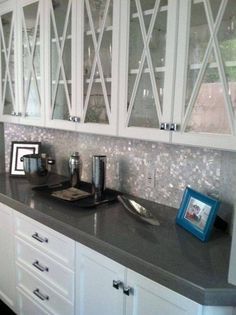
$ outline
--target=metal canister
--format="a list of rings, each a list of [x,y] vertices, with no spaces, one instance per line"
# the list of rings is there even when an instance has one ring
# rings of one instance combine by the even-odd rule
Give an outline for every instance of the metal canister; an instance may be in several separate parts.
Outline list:
[[[73,152],[69,159],[69,163],[70,177],[71,185],[72,187],[76,187],[79,186],[80,180],[80,170],[81,164],[80,157],[78,152]]]
[[[106,169],[106,156],[104,155],[94,155],[92,161],[92,193],[94,194],[94,198],[96,202],[102,200],[104,196],[105,185]]]

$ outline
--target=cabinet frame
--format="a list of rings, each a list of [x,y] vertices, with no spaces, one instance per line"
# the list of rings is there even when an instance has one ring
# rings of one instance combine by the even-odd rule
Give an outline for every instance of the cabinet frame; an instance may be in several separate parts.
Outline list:
[[[236,150],[236,119],[234,118],[234,114],[229,104],[230,103],[225,92],[226,110],[232,133],[231,135],[218,134],[199,132],[184,132],[186,122],[183,108],[185,105],[185,91],[187,76],[188,50],[190,29],[191,9],[191,1],[179,0],[180,2],[178,36],[178,48],[177,53],[175,95],[175,104],[173,118],[173,122],[177,124],[179,128],[177,132],[173,132],[171,136],[171,142],[174,143],[188,145],[195,145],[212,148],[232,150]],[[223,84],[224,91],[226,91],[227,86],[221,53],[217,44],[217,32],[220,26],[221,19],[214,25],[209,14],[208,2],[206,0],[202,0],[202,3],[207,7],[207,18],[210,22],[210,26],[209,30],[210,34],[210,38],[208,44],[212,45],[212,49],[216,52],[216,62],[219,67],[219,73],[220,79]],[[219,11],[222,10],[220,14],[222,18],[227,1],[222,1]],[[205,70],[202,68],[202,77],[198,84],[197,90],[199,88],[207,66],[207,61],[206,59]],[[198,93],[193,96],[197,98]],[[204,69],[204,59],[202,63]],[[183,88],[179,88],[180,85]],[[211,50],[209,52],[210,55]]]
[[[130,16],[130,1],[121,0],[121,5],[120,34],[122,34],[120,49],[120,75],[119,79],[120,83],[120,98],[119,102],[121,103],[119,117],[119,136],[131,137],[148,140],[168,142],[170,141],[170,132],[165,130],[161,130],[157,128],[131,127],[128,127],[128,123],[127,119],[129,114],[127,110],[128,79],[129,34]],[[178,1],[170,1],[168,4],[166,46],[166,54],[164,88],[163,109],[160,123],[170,123],[172,119],[172,112],[174,97],[173,91],[174,89],[176,56],[175,56],[177,40],[177,33]],[[144,44],[144,51],[147,44]]]

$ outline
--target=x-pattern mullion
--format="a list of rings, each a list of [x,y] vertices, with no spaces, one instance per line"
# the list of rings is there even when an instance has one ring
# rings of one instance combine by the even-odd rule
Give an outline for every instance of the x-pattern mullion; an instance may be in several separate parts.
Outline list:
[[[10,33],[8,47],[8,51],[7,51],[4,32],[3,30],[2,19],[1,17],[0,22],[0,28],[3,46],[4,56],[6,65],[5,76],[4,89],[3,93],[3,97],[2,101],[4,102],[6,94],[6,91],[7,81],[9,81],[9,86],[13,104],[14,109],[15,107],[15,100],[12,86],[11,73],[10,75],[9,64],[12,46],[12,40],[14,28],[14,25],[13,16],[12,16]]]
[[[85,100],[84,112],[83,117],[83,122],[85,119],[88,107],[89,100],[91,93],[93,82],[95,76],[95,72],[96,66],[97,64],[100,77],[103,94],[105,100],[105,104],[109,123],[110,121],[111,111],[109,105],[109,104],[106,87],[103,72],[99,53],[103,36],[105,27],[106,18],[108,13],[108,9],[110,4],[110,0],[107,0],[105,8],[104,13],[102,24],[100,28],[100,33],[97,41],[96,36],[96,31],[94,25],[91,11],[89,1],[85,0],[87,13],[88,15],[90,28],[91,28],[93,42],[95,54],[94,53],[94,58],[92,66],[89,84],[86,97]]]
[[[210,30],[213,40],[213,45],[218,66],[220,78],[223,86],[224,92],[225,102],[226,112],[227,110],[230,125],[231,131],[234,132],[234,113],[232,101],[230,95],[229,97],[228,88],[229,90],[228,84],[225,73],[224,65],[222,57],[216,32],[214,32],[214,24],[211,7],[210,6],[209,0],[206,0],[205,4],[208,12],[207,17],[209,22]],[[225,6],[223,10],[219,10],[219,12],[222,12],[222,16],[221,18],[222,20],[225,10],[228,1],[225,1]]]
[[[67,104],[69,112],[69,115],[72,115],[71,110],[72,110],[71,105],[71,103],[68,91],[67,80],[64,67],[63,56],[66,37],[67,34],[68,24],[71,8],[71,0],[69,0],[67,10],[66,16],[64,24],[62,39],[61,43],[60,45],[60,40],[57,29],[52,2],[51,0],[51,16],[53,27],[54,32],[56,39],[56,44],[58,55],[58,69],[56,74],[55,87],[52,104],[53,108],[55,107],[57,91],[59,83],[60,76],[60,72],[61,72],[63,80],[63,82],[66,94]]]
[[[39,26],[39,22],[40,16],[39,9],[38,7],[35,25],[34,34],[33,33],[32,49],[29,42],[29,36],[27,30],[26,21],[25,23],[24,11],[22,7],[22,15],[24,34],[25,32],[26,46],[28,55],[30,66],[27,77],[26,78],[28,79],[26,87],[25,96],[25,105],[27,108],[27,106],[29,95],[30,88],[31,78],[33,75],[33,80],[35,83],[35,85],[37,92],[40,104],[41,104],[41,99],[39,90],[37,82],[37,80],[34,63],[34,55],[36,46],[37,36],[37,31]],[[25,109],[26,112],[26,108]]]
[[[186,112],[184,116],[183,123],[181,129],[185,130],[191,115],[196,101],[201,87],[202,81],[204,77],[209,61],[210,55],[214,48],[215,53],[216,57],[216,61],[218,66],[219,72],[220,77],[224,87],[225,96],[227,99],[227,91],[225,87],[227,86],[226,79],[224,71],[223,62],[218,48],[218,42],[217,35],[226,7],[228,0],[222,1],[219,10],[219,12],[214,23],[213,17],[211,9],[210,4],[207,0],[203,0],[204,6],[206,12],[207,20],[210,32],[210,37],[203,59],[201,67],[196,80],[188,106]],[[232,130],[233,123],[230,118],[230,125]]]
[[[144,66],[145,59],[147,58],[147,60],[150,76],[155,103],[157,113],[159,122],[162,114],[161,111],[159,96],[155,80],[155,75],[153,67],[152,60],[150,52],[149,45],[151,37],[154,27],[160,5],[160,0],[156,1],[147,33],[146,30],[140,0],[136,0],[136,4],[139,18],[140,27],[144,45],[144,47],[141,58],[137,76],[136,77],[133,90],[131,95],[130,104],[127,115],[126,125],[128,125],[132,111],[134,106],[134,102],[138,87],[140,81]]]

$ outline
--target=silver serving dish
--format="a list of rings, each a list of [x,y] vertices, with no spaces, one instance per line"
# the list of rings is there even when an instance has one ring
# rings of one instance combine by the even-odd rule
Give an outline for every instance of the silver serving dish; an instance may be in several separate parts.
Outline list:
[[[149,209],[147,209],[135,201],[126,197],[122,195],[118,195],[117,198],[125,208],[127,210],[135,216],[140,219],[152,225],[159,226],[160,224],[158,220],[153,215]]]

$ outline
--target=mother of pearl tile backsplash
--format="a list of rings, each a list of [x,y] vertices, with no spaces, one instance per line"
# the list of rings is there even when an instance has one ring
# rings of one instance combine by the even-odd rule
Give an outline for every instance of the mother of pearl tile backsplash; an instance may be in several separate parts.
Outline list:
[[[9,165],[11,145],[11,141],[41,141],[43,150],[56,159],[55,171],[60,174],[64,175],[68,175],[68,158],[73,151],[79,151],[83,163],[82,172],[82,179],[86,181],[91,181],[91,165],[92,155],[97,154],[105,154],[107,157],[107,187],[114,188],[147,199],[178,208],[181,200],[184,189],[188,185],[199,191],[215,196],[227,202],[228,208],[231,207],[235,200],[234,186],[236,187],[235,171],[236,167],[236,158],[235,153],[226,152],[208,149],[157,143],[145,141],[79,133],[50,129],[17,125],[13,124],[4,124],[5,140],[5,165],[7,172],[9,169]],[[145,183],[146,169],[151,166],[154,170],[155,174],[155,188],[148,187]]]

